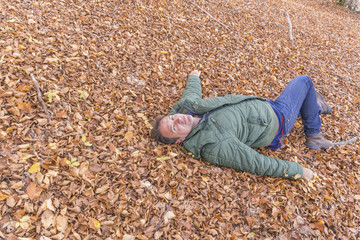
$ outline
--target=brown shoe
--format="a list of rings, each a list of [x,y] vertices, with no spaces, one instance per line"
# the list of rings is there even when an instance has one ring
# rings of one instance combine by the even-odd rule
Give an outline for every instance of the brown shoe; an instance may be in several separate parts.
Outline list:
[[[332,109],[330,105],[326,103],[322,94],[316,91],[317,104],[321,107],[322,111],[321,114],[330,114],[332,111]]]
[[[334,143],[328,140],[323,137],[322,133],[319,133],[315,135],[306,136],[306,139],[305,146],[312,149],[326,149],[330,148],[334,146]]]

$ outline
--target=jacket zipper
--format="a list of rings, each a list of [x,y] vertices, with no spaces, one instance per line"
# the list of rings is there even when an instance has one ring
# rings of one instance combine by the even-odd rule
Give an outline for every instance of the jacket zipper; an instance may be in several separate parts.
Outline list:
[[[215,126],[221,134],[225,133],[223,131],[217,122],[214,118],[210,117],[210,119],[214,124]]]

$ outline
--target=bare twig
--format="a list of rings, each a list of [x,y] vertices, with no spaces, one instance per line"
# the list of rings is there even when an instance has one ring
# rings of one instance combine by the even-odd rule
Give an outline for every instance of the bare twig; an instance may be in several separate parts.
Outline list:
[[[45,113],[46,113],[48,122],[50,122],[51,117],[46,105],[43,100],[42,97],[42,96],[41,92],[40,87],[34,75],[31,73],[30,75],[37,91],[37,94],[38,100],[41,104],[43,109],[44,109]]]
[[[191,2],[193,1],[188,0],[188,2],[199,8],[201,10],[208,15],[214,20],[227,29],[231,30],[230,27],[229,27],[226,25],[222,23],[217,19],[214,17],[208,12],[195,3]]]
[[[346,145],[352,143],[356,142],[360,136],[360,135],[357,136],[352,138],[346,141],[336,142],[333,144],[336,146]]]
[[[82,30],[82,31],[92,35],[93,36],[94,36],[99,39],[101,38],[97,35],[91,32],[86,30]]]
[[[289,37],[291,41],[292,44],[294,44],[293,40],[292,31],[292,24],[290,20],[290,18],[288,12],[286,12],[284,13],[286,18],[288,22],[289,28]]]
[[[165,215],[169,210],[172,202],[175,198],[178,192],[178,190],[180,186],[180,185],[179,183],[176,189],[176,193],[169,203],[166,206],[164,211],[161,216],[160,222],[158,224],[155,229],[154,234],[159,230],[163,223],[163,219]]]
[[[169,29],[166,37],[167,39],[170,34],[171,30],[171,24],[170,17],[168,17],[169,27]]]

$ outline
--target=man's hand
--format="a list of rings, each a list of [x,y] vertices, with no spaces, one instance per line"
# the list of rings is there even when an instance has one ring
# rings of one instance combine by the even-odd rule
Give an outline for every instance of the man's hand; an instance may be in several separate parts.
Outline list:
[[[303,167],[303,178],[309,181],[310,180],[312,180],[314,178],[315,174],[313,171],[307,168]]]
[[[195,70],[194,70],[189,74],[191,75],[195,75],[199,77],[200,77],[201,71]]]

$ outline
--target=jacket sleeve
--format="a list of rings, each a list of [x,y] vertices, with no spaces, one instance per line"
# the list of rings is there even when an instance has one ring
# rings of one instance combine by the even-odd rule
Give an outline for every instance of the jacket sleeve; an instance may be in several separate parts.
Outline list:
[[[171,109],[169,115],[171,115],[179,112],[185,101],[186,100],[194,101],[194,100],[203,98],[202,97],[202,91],[201,86],[200,79],[198,76],[194,75],[190,75],[187,80],[186,86],[182,94],[181,98]]]
[[[236,138],[231,138],[220,143],[205,145],[202,151],[201,156],[210,163],[235,169],[263,176],[275,176],[295,180],[302,178],[303,173],[303,169],[301,165],[297,163],[265,156],[260,154],[250,147],[241,142]]]
[[[182,95],[181,99],[195,99],[202,98],[202,90],[201,86],[200,79],[198,76],[194,75],[190,75],[188,78],[186,86],[182,94]]]

